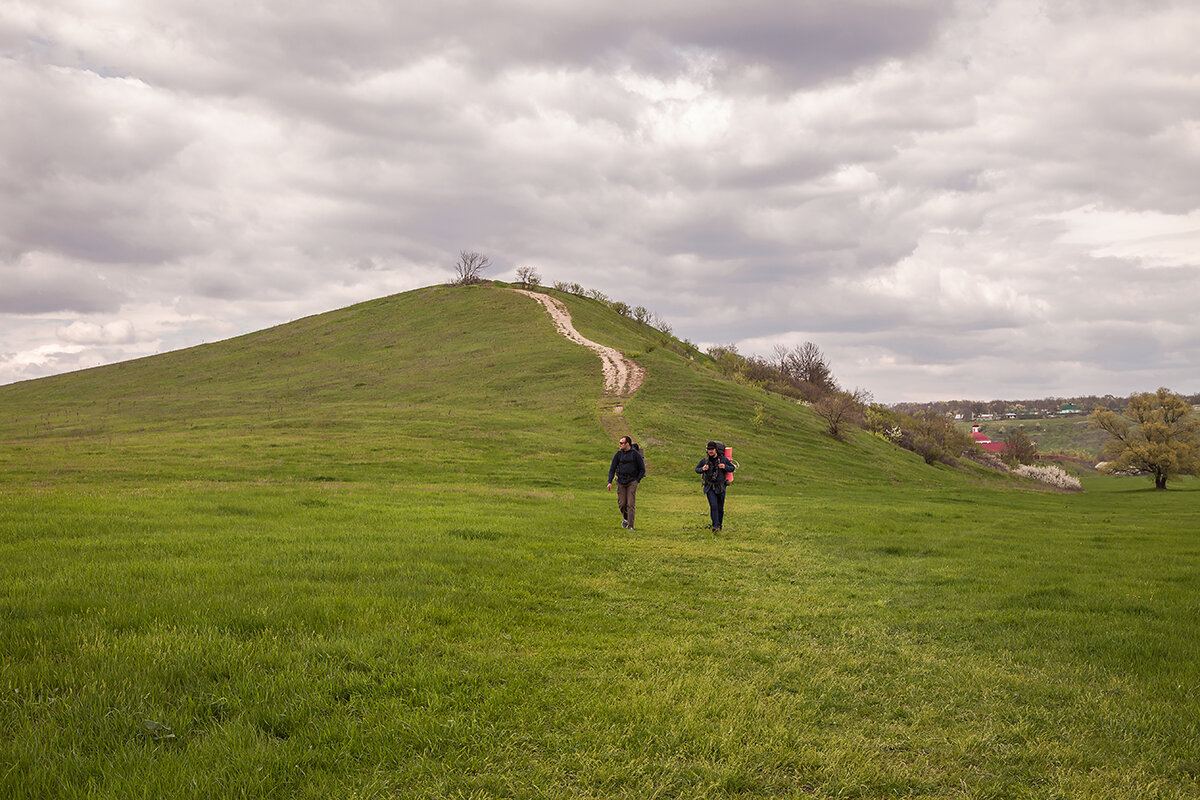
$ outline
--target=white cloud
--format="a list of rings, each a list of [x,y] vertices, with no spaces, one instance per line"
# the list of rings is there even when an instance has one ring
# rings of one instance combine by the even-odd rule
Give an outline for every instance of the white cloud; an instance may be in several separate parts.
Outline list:
[[[78,320],[66,326],[60,327],[55,333],[60,339],[78,344],[122,344],[136,341],[138,337],[132,323],[127,320],[119,320],[103,324],[79,321]]]
[[[1200,267],[1200,210],[1184,214],[1166,214],[1155,211],[1106,210],[1095,205],[1051,216],[1066,228],[1058,241],[1085,246],[1094,258],[1112,257],[1135,262],[1144,267]]]

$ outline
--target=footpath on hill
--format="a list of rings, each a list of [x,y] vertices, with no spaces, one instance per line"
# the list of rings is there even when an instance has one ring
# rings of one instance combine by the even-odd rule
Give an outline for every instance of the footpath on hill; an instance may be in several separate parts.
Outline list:
[[[594,351],[601,358],[605,385],[606,394],[622,397],[629,397],[641,386],[645,378],[645,369],[613,348],[602,345],[585,338],[574,328],[569,311],[561,301],[548,295],[520,289],[513,290],[539,301],[546,308],[559,332],[570,340]]]
[[[631,433],[624,421],[622,400],[634,394],[645,381],[645,369],[615,349],[594,342],[583,336],[574,328],[569,310],[560,300],[545,294],[519,289],[513,289],[517,292],[540,302],[550,315],[558,331],[566,338],[595,352],[601,358],[605,387],[605,396],[600,405],[601,411],[600,418],[602,425],[610,435]]]

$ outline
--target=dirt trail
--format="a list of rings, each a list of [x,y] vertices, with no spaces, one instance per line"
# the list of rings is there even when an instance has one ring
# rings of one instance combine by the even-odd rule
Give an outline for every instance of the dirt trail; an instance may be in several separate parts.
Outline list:
[[[570,340],[586,347],[597,353],[602,360],[606,394],[619,397],[628,397],[639,389],[645,378],[645,372],[643,368],[614,349],[591,341],[582,336],[573,326],[569,311],[561,301],[548,295],[514,288],[514,291],[537,300],[546,308],[560,333]],[[623,409],[618,405],[613,412],[620,413]]]

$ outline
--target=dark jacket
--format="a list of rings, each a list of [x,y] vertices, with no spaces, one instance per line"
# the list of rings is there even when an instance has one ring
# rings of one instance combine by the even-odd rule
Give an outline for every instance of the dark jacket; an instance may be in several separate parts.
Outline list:
[[[612,484],[615,474],[618,484],[625,485],[636,481],[640,481],[646,476],[646,469],[642,452],[635,446],[631,446],[629,450],[618,450],[612,460],[608,476],[608,482]]]
[[[716,456],[711,458],[707,455],[698,462],[695,471],[702,476],[703,489],[706,493],[711,492],[715,494],[725,494],[727,482],[726,474],[736,471],[734,464],[721,453]],[[708,471],[703,469],[705,463],[709,465]]]

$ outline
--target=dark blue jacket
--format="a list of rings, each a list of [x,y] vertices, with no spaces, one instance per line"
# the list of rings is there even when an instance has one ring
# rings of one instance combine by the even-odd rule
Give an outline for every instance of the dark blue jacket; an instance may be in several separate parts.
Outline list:
[[[704,491],[719,494],[725,494],[727,481],[726,473],[735,472],[735,466],[722,453],[713,458],[706,456],[699,461],[695,469],[702,477]],[[710,466],[708,470],[702,469],[706,463]]]
[[[646,474],[646,469],[644,459],[640,450],[632,445],[628,451],[618,449],[612,460],[608,476],[608,482],[612,483],[615,475],[618,483],[623,485],[642,480]]]

